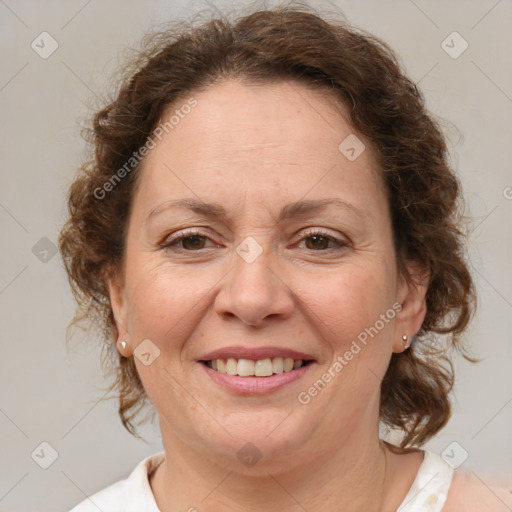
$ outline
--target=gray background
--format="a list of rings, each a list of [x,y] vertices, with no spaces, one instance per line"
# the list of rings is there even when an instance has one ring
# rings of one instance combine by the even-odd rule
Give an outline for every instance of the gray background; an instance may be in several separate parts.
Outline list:
[[[2,52],[0,67],[1,156],[0,219],[2,239],[0,274],[1,347],[0,420],[1,445],[0,511],[66,510],[92,493],[124,477],[145,457],[162,449],[157,426],[149,425],[142,431],[150,443],[145,444],[131,437],[120,425],[115,400],[100,401],[107,383],[100,374],[98,342],[85,336],[73,339],[72,350],[66,350],[65,332],[74,307],[59,255],[51,252],[66,216],[65,193],[85,152],[79,126],[107,90],[109,78],[118,65],[121,50],[134,43],[156,23],[178,16],[187,16],[208,7],[205,2],[100,0],[36,1],[0,0],[0,33]],[[510,0],[453,1],[397,0],[393,1],[341,0],[328,4],[313,2],[315,6],[327,5],[334,11],[342,10],[349,21],[383,38],[399,53],[411,77],[420,85],[433,112],[447,120],[444,124],[455,166],[463,180],[468,214],[474,217],[468,251],[478,289],[480,308],[467,338],[475,354],[484,360],[475,366],[457,358],[455,414],[447,427],[427,447],[441,454],[451,442],[456,457],[464,458],[464,449],[470,455],[461,467],[475,472],[484,483],[493,480],[512,483],[512,388],[511,377],[512,285],[510,259],[512,252],[512,175],[511,171],[512,79],[509,52],[512,47],[512,4]],[[49,32],[59,45],[54,54],[43,60],[30,46],[43,30]],[[450,57],[440,44],[455,30],[470,44],[458,58]],[[58,458],[45,470],[36,463],[51,462],[49,449],[39,445],[46,440],[58,453]],[[463,41],[447,39],[456,52]]]

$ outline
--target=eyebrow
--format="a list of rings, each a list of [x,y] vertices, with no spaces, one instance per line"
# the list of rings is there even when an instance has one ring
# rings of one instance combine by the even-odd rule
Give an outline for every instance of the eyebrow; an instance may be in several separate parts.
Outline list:
[[[353,213],[362,218],[366,217],[365,213],[360,209],[353,205],[339,198],[326,198],[315,200],[302,200],[285,205],[280,211],[277,222],[280,223],[291,218],[303,216],[322,210],[330,206],[335,206],[349,212]],[[173,208],[181,208],[190,210],[202,216],[215,219],[224,222],[228,220],[229,216],[225,208],[220,203],[208,203],[192,198],[166,201],[152,209],[147,216],[146,221],[163,212]]]

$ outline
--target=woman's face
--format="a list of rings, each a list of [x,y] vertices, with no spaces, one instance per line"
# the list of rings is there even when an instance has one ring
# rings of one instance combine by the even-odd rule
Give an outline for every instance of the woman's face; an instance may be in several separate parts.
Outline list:
[[[158,411],[165,448],[180,446],[232,467],[264,457],[254,468],[273,466],[330,454],[331,447],[377,435],[380,384],[393,351],[403,351],[402,334],[412,336],[420,327],[425,313],[424,290],[407,285],[398,275],[386,194],[368,147],[333,106],[333,98],[291,81],[259,86],[227,81],[192,96],[198,104],[190,110],[177,103],[163,118],[164,123],[177,109],[181,114],[144,160],[140,183],[134,198],[128,227],[123,274],[110,282],[111,296],[120,338],[128,341],[127,355],[133,354],[144,388]],[[287,359],[309,361],[305,366],[286,372]],[[230,375],[256,372],[259,376]]]

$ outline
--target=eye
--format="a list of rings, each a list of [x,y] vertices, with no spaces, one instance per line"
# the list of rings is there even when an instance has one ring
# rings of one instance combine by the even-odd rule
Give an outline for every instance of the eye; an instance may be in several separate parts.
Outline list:
[[[161,244],[161,248],[172,250],[193,252],[199,250],[204,249],[205,247],[206,240],[209,240],[206,234],[200,231],[194,229],[190,229],[181,232],[168,238]]]
[[[206,233],[196,229],[189,229],[177,233],[169,237],[161,244],[161,248],[174,251],[196,252],[208,248],[205,244],[210,240]],[[333,250],[341,250],[349,244],[346,241],[336,237],[328,232],[318,228],[315,228],[305,232],[300,242],[305,242],[307,249],[316,252],[325,252]]]
[[[328,250],[337,249],[341,249],[347,246],[347,242],[321,229],[315,228],[304,233],[305,236],[302,237],[301,242],[305,241],[307,249],[318,252],[322,252]],[[328,246],[334,242],[335,247],[330,247]]]

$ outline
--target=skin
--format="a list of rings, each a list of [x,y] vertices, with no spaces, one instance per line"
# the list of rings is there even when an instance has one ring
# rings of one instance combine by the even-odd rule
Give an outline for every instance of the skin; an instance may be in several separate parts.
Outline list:
[[[355,131],[334,106],[331,95],[293,82],[279,82],[261,86],[229,80],[193,95],[199,103],[145,158],[128,225],[125,256],[122,268],[109,280],[111,300],[119,336],[129,344],[121,354],[129,358],[143,339],[150,339],[161,353],[149,367],[135,360],[142,382],[158,413],[166,457],[150,482],[159,508],[164,512],[194,508],[201,511],[255,510],[297,511],[342,510],[396,510],[405,496],[423,459],[420,451],[397,456],[384,448],[378,437],[379,388],[392,353],[404,351],[403,333],[411,337],[420,329],[425,315],[426,284],[408,284],[397,271],[388,202],[369,147],[353,162],[338,151],[338,144]],[[311,354],[316,362],[305,377],[273,393],[261,396],[238,396],[214,384],[198,361],[208,351],[232,345],[288,347]],[[403,307],[307,406],[298,401],[296,396],[314,383],[349,349],[353,340],[396,303]],[[279,210],[290,202],[335,197],[353,205],[361,214],[335,206],[277,223]],[[167,201],[185,198],[219,203],[228,211],[227,221],[204,217],[184,209],[161,209],[148,220],[149,213]],[[161,247],[163,241],[191,226],[203,232],[199,249],[177,242],[175,250]],[[264,251],[252,264],[244,261],[235,250],[247,236],[253,237]],[[252,468],[241,463],[236,453],[248,442],[252,442],[263,456]],[[345,243],[315,246],[305,230],[319,227]],[[414,275],[422,271],[413,261],[407,264]]]
[[[490,482],[486,481],[474,473],[462,472],[455,472],[447,498],[446,506],[443,508],[443,512],[455,512],[459,511],[482,512],[510,512],[512,509],[512,489],[508,490],[494,482]]]

